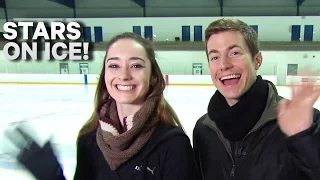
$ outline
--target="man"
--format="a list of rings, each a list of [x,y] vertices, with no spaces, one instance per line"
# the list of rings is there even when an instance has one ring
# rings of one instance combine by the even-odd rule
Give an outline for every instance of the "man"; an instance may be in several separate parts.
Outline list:
[[[205,31],[206,45],[206,51],[212,80],[217,90],[210,100],[206,114],[201,117],[196,124],[193,134],[193,143],[196,161],[203,180],[225,180],[229,179],[248,180],[320,180],[320,114],[318,110],[313,109],[313,105],[320,95],[320,88],[310,85],[303,86],[298,90],[294,90],[290,101],[283,99],[278,95],[276,87],[271,82],[264,80],[256,74],[262,63],[262,56],[258,46],[257,34],[245,23],[239,20],[227,19],[220,19],[210,24]]]

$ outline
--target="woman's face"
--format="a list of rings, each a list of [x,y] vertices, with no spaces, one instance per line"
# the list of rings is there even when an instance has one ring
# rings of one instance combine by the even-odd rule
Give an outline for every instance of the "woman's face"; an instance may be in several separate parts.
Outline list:
[[[117,103],[124,104],[139,104],[143,103],[147,94],[149,90],[150,81],[151,75],[151,63],[143,46],[137,42],[131,39],[120,39],[110,46],[105,61],[105,81],[108,91],[110,95]]]

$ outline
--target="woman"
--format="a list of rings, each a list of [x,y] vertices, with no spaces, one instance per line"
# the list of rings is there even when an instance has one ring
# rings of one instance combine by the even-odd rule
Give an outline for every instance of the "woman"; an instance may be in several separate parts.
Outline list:
[[[165,81],[155,58],[155,53],[148,41],[133,33],[123,33],[113,38],[108,44],[104,61],[97,87],[95,101],[95,110],[89,120],[79,132],[77,147],[77,165],[74,180],[122,180],[141,179],[160,180],[197,179],[194,166],[194,158],[189,138],[183,131],[180,123],[174,111],[162,96],[165,88]],[[64,179],[62,171],[56,160],[51,167],[56,167],[54,171],[42,173],[42,167],[49,170],[42,164],[34,169],[35,159],[39,157],[35,153],[33,158],[20,158],[21,163],[25,165],[38,179]],[[47,149],[51,149],[50,144],[46,144]],[[50,150],[50,157],[54,156]]]

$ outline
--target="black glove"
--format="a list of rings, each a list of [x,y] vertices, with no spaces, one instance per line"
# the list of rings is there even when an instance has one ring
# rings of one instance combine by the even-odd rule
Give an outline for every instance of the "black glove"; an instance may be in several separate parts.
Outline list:
[[[55,155],[50,141],[47,141],[43,147],[40,147],[33,138],[20,128],[18,128],[11,133],[6,133],[8,138],[20,149],[20,154],[16,157],[18,162],[24,166],[36,179],[41,180],[65,180],[62,169],[60,165],[56,156]],[[18,139],[19,135],[24,139]]]

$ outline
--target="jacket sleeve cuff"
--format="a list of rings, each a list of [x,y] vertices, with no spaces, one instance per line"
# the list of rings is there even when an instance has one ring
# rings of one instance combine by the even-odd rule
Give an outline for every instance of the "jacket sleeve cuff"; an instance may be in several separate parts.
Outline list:
[[[319,155],[320,149],[320,141],[315,138],[314,133],[316,128],[317,127],[313,126],[308,129],[301,132],[295,135],[291,136],[287,138],[287,146],[290,153],[294,156],[297,161],[296,162],[300,165],[302,165],[299,167],[305,167],[313,169],[319,169],[320,167],[320,159]]]
[[[303,138],[307,136],[312,136],[312,135],[314,132],[316,128],[315,126],[311,126],[311,127],[303,131],[292,136],[290,136],[287,138],[287,142],[291,143],[295,141],[301,139],[299,138]]]

